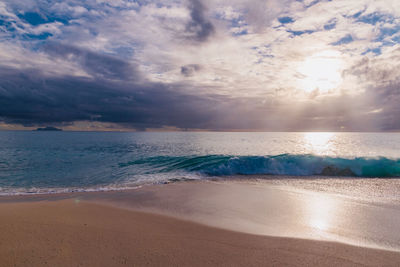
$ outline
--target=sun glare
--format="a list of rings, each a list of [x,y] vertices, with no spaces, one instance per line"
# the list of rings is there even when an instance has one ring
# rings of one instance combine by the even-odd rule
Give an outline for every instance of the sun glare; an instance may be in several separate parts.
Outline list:
[[[318,155],[322,155],[327,154],[331,151],[332,147],[332,142],[335,137],[335,133],[327,132],[311,132],[307,133],[304,133],[304,137],[306,149],[312,153]]]
[[[335,218],[334,217],[336,210],[335,202],[330,198],[322,195],[316,194],[310,199],[309,205],[307,206],[308,210],[308,225],[319,232],[319,234],[329,230],[331,226],[332,222]]]
[[[340,57],[340,53],[335,51],[325,51],[313,55],[307,58],[300,64],[298,68],[298,72],[302,75],[299,86],[303,91],[310,92],[315,90],[319,90],[321,92],[325,92],[330,91],[335,89],[341,84],[342,80],[341,73],[343,62]]]

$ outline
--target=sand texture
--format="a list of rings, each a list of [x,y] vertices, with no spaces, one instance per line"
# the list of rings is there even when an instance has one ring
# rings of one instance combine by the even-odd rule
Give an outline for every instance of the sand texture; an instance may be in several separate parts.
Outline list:
[[[400,262],[400,253],[352,246],[339,243],[275,237],[261,236],[220,229],[166,216],[118,208],[112,206],[67,199],[60,200],[25,202],[0,202],[0,266],[7,266],[363,266],[398,266]]]

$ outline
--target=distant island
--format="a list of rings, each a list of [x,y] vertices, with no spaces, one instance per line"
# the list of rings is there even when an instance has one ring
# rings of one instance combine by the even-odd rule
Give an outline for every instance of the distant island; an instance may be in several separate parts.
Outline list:
[[[61,131],[63,130],[58,128],[52,127],[45,127],[43,128],[37,128],[36,131]]]

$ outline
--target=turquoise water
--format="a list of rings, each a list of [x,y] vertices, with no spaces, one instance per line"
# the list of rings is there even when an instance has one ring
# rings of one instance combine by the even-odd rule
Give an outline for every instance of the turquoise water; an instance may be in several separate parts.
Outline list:
[[[288,175],[308,177],[314,175],[368,177],[400,177],[400,134],[394,133],[210,133],[192,133],[188,132],[168,133],[127,133],[105,132],[40,132],[4,131],[0,134],[0,194],[102,190],[129,188],[148,183],[161,183],[179,179],[205,179],[214,177],[255,174]]]

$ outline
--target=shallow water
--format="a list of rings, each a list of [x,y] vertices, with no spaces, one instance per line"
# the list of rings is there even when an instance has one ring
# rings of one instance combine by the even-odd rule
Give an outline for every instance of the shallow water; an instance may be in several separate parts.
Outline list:
[[[323,192],[309,189],[305,190],[297,184],[293,184],[294,179],[287,180],[285,185],[274,184],[272,180],[263,180],[231,179],[215,182],[186,182],[164,185],[143,187],[137,190],[87,194],[83,194],[76,199],[99,202],[122,208],[148,211],[190,220],[208,225],[252,234],[301,238],[341,242],[359,246],[378,248],[400,251],[400,232],[398,228],[400,224],[400,203],[384,203],[360,193],[354,199],[352,194],[333,194],[330,190]],[[343,179],[341,183],[352,189],[360,189],[364,191],[363,186]],[[304,183],[310,180],[303,179]],[[383,178],[381,183],[386,183]],[[360,195],[366,198],[360,199]]]
[[[166,133],[127,133],[105,132],[42,132],[2,131],[0,135],[0,194],[103,190],[130,188],[144,184],[165,182],[178,179],[202,179],[240,175],[259,174],[305,176],[321,175],[332,176],[339,175],[359,177],[400,177],[400,134],[394,133],[222,133],[216,132],[198,133],[188,132]]]

